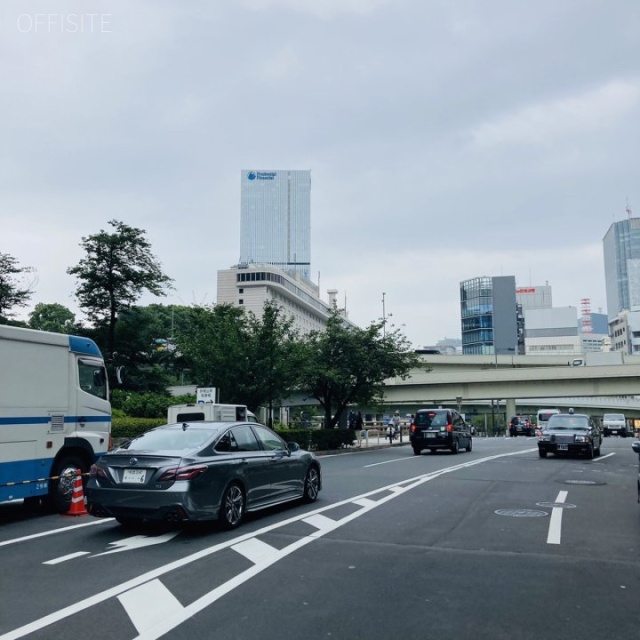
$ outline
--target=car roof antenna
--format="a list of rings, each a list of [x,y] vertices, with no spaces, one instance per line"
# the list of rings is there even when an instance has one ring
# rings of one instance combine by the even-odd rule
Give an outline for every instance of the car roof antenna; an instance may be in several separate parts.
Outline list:
[[[183,432],[184,430],[185,432],[188,426],[188,423],[186,422],[185,421],[182,425]]]

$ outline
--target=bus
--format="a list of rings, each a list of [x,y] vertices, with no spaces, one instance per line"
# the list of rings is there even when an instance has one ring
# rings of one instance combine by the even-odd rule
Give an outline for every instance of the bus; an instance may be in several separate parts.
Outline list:
[[[0,504],[21,499],[28,505],[44,503],[62,513],[69,509],[76,470],[80,468],[84,480],[92,463],[111,447],[111,412],[108,382],[104,360],[96,343],[89,338],[0,325]]]

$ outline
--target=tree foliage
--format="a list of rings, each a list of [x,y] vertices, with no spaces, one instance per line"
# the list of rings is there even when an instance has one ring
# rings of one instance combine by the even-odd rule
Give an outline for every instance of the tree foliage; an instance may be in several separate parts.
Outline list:
[[[356,328],[347,324],[337,309],[329,319],[325,329],[310,333],[304,341],[305,363],[300,373],[299,388],[315,398],[323,408],[325,415],[324,427],[331,428],[336,426],[346,408],[353,404],[376,404],[383,400],[383,382],[387,379],[397,377],[406,379],[412,369],[420,365],[419,357],[411,350],[409,342],[399,329],[391,329],[381,320],[364,329]]]
[[[77,333],[78,329],[75,323],[75,314],[65,306],[57,303],[38,303],[29,315],[28,326],[33,329],[68,334]]]
[[[18,262],[13,256],[6,254],[0,252],[0,320],[5,322],[16,314],[11,310],[17,307],[26,307],[33,293],[31,284],[25,285],[22,281],[25,275],[34,272],[33,267],[19,266]]]
[[[288,394],[295,383],[300,347],[290,319],[286,319],[277,305],[267,302],[261,318],[245,313],[243,308],[226,304],[195,308],[191,324],[187,332],[176,335],[177,346],[183,365],[190,368],[190,378],[199,386],[209,386],[218,388],[221,403],[245,404],[254,411],[260,406],[271,406],[273,402]]]
[[[67,273],[76,276],[79,281],[75,294],[80,305],[91,321],[97,324],[106,320],[107,330],[107,353],[110,357],[115,349],[115,328],[119,313],[134,304],[146,290],[156,296],[166,295],[165,289],[171,288],[172,279],[163,273],[159,262],[151,252],[150,243],[146,240],[144,231],[112,219],[108,224],[114,228],[114,232],[110,233],[103,230],[96,234],[82,238],[81,246],[85,252],[85,257],[75,266],[67,269]]]

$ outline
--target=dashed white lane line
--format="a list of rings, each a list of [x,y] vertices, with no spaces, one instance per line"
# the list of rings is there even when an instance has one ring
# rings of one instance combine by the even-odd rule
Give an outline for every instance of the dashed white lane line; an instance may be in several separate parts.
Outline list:
[[[114,521],[114,518],[103,518],[105,519],[100,519],[89,522],[51,530],[35,534],[7,540],[0,542],[0,547],[8,545],[31,540],[55,534],[67,532],[73,529],[75,529],[103,524]]]
[[[56,565],[69,560],[89,554],[90,552],[79,551],[81,552],[78,552],[59,557],[48,561],[43,562],[44,565]]]
[[[561,526],[563,507],[553,507],[550,520],[547,541],[548,544],[561,544]],[[564,503],[568,494],[568,491],[560,491],[556,499],[555,503]]]
[[[119,600],[130,618],[138,633],[143,634],[151,629],[158,623],[158,612],[162,612],[162,617],[169,617],[177,615],[184,611],[184,608],[174,595],[164,586],[160,580],[156,579],[141,586],[126,592],[118,596]],[[153,602],[153,606],[148,605]]]

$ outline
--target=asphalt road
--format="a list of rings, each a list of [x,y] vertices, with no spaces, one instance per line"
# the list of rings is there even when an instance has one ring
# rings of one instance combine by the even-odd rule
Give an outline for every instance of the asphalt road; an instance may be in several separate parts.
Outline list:
[[[322,457],[324,487],[317,504],[292,506],[253,515],[235,532],[222,532],[210,525],[171,531],[127,532],[114,521],[82,516],[31,516],[15,505],[0,507],[0,556],[3,570],[0,606],[0,638],[121,640],[162,638],[177,639],[407,639],[465,640],[610,638],[636,640],[640,634],[640,506],[636,502],[637,457],[629,439],[606,438],[600,459],[538,458],[534,438],[475,439],[473,452],[414,455],[407,445]]]

